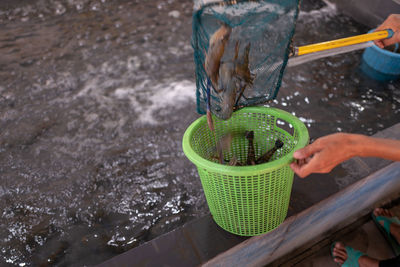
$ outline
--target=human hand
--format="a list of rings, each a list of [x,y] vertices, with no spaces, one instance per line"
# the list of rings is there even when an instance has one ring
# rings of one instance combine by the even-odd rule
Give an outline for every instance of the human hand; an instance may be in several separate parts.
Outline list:
[[[293,156],[297,160],[290,165],[290,166],[295,173],[300,177],[303,178],[312,173],[329,173],[335,166],[357,154],[355,151],[353,146],[356,135],[341,133],[336,133],[319,138],[309,145],[294,152]]]
[[[375,40],[374,42],[378,47],[383,48],[390,45],[400,42],[400,14],[392,14],[388,16],[388,18],[378,27],[377,27],[375,31],[383,30],[387,29],[391,29],[394,31],[394,35],[390,38],[383,39],[379,40]]]

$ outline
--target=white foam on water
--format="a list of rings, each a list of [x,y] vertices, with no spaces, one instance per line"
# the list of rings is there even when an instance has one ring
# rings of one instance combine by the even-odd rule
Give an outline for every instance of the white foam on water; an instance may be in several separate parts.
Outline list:
[[[323,18],[328,18],[333,16],[337,14],[337,10],[336,5],[326,0],[323,0],[323,2],[327,5],[321,8],[322,9],[307,11],[300,11],[299,14],[299,19],[308,19],[317,21]]]
[[[89,103],[98,105],[98,109],[114,115],[113,122],[116,116],[122,119],[118,122],[118,126],[111,123],[102,126],[108,129],[116,127],[118,132],[122,133],[123,126],[130,116],[124,113],[115,114],[114,108],[122,103],[118,100],[128,100],[130,105],[137,115],[138,122],[144,123],[155,124],[159,123],[155,117],[155,113],[164,109],[173,107],[175,109],[195,100],[196,88],[195,83],[187,80],[177,81],[173,78],[156,81],[152,80],[151,75],[143,74],[138,72],[143,60],[137,56],[133,56],[123,60],[104,62],[98,66],[87,65],[87,71],[80,77],[84,81],[83,86],[79,86],[76,80],[68,74],[62,74],[54,80],[47,82],[45,88],[53,88],[62,85],[69,88],[74,88],[73,95],[65,94],[56,99],[49,101],[55,104],[68,103],[79,99],[83,99]],[[99,114],[92,114],[88,111],[85,118],[86,122],[93,125],[98,123]],[[147,53],[143,56],[149,61],[159,60],[150,53]],[[132,81],[133,74],[139,81]]]
[[[195,90],[196,88],[194,83],[186,80],[177,82],[177,81],[169,83],[159,84],[154,86],[150,86],[149,81],[146,81],[133,88],[125,87],[116,89],[114,93],[115,97],[119,99],[129,99],[131,106],[140,115],[138,120],[144,123],[156,124],[157,120],[154,118],[153,113],[158,110],[167,108],[172,106],[177,108],[195,99]],[[146,99],[146,101],[140,101],[140,99]],[[148,95],[150,91],[152,94]]]
[[[170,11],[168,14],[168,16],[175,18],[179,18],[180,16],[180,12],[176,10],[172,10],[174,11]]]
[[[222,14],[227,14],[233,16],[239,16],[246,15],[249,11],[254,12],[262,13],[263,12],[275,13],[280,15],[284,14],[285,10],[284,9],[281,5],[277,4],[269,3],[265,3],[245,2],[247,3],[242,3],[241,7],[240,4],[239,6],[240,8],[227,8],[224,6],[217,5],[212,7],[210,10]],[[201,4],[197,4],[196,6],[195,4],[195,9],[199,8],[203,5]],[[211,2],[209,1],[204,1],[204,4],[208,4],[205,2]],[[207,9],[204,11],[209,12]],[[244,6],[246,8],[242,8]]]

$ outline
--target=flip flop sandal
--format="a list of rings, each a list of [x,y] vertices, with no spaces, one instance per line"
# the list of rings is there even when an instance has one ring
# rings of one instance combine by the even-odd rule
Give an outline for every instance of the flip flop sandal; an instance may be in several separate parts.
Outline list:
[[[390,233],[390,226],[392,223],[396,223],[400,225],[400,220],[396,217],[391,217],[391,218],[383,216],[375,216],[372,212],[372,218],[375,223],[386,239],[387,240],[396,256],[400,255],[400,246],[398,242],[396,240]],[[379,223],[383,221],[383,226]]]
[[[359,265],[358,261],[361,256],[366,255],[366,254],[360,251],[356,250],[351,247],[347,246],[345,246],[345,249],[347,254],[347,258],[345,262],[340,266],[343,267],[359,267]],[[333,249],[335,246],[337,242],[333,242],[331,246],[331,255],[333,258],[337,258],[333,255]]]

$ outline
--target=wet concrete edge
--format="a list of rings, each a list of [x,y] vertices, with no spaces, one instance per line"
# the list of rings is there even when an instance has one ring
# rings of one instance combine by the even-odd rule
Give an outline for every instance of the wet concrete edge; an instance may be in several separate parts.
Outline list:
[[[386,1],[374,0],[332,0],[330,1],[337,5],[337,6],[340,11],[356,20],[358,22],[373,28],[382,23],[386,19],[389,14],[395,14],[400,12],[400,4],[395,2],[397,0],[384,0]]]

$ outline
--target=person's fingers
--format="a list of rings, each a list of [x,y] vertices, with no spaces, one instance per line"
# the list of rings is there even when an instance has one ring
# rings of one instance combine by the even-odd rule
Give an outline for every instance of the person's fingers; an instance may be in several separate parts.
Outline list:
[[[378,47],[383,49],[384,48],[384,44],[383,44],[382,40],[376,40],[374,41],[375,45],[379,46]]]
[[[317,142],[313,142],[315,143],[310,144],[305,147],[294,152],[293,157],[296,159],[303,159],[307,158],[311,156],[315,153],[320,150],[318,146]]]
[[[385,209],[383,209],[383,214],[382,212],[383,216],[390,217],[394,217],[393,213],[389,210]]]
[[[317,152],[313,157],[306,160],[307,163],[302,165],[298,165],[298,168],[295,168],[295,172],[299,177],[303,178],[311,174],[312,173],[326,173],[330,172],[332,168],[336,166],[337,165],[330,163],[332,162],[327,162],[326,158],[326,154],[322,152]]]
[[[373,213],[375,216],[379,216],[380,212],[381,212],[381,208],[375,208],[373,212]]]
[[[347,256],[346,254],[341,251],[339,251],[336,249],[334,249],[332,254],[334,257],[334,261],[339,263],[342,264],[346,260]]]
[[[295,159],[295,163],[300,167],[303,165],[307,164],[309,162],[311,158],[305,158],[301,159]]]
[[[296,161],[290,166],[293,170],[299,177],[303,178],[307,176],[312,173],[326,173],[330,171],[338,164],[345,160],[347,156],[346,148],[346,144],[349,143],[347,134],[333,134],[319,138],[313,143],[305,147],[294,152],[293,156]],[[344,147],[342,152],[338,153],[337,148],[342,146]]]
[[[338,257],[337,257],[333,259],[335,260],[334,261],[337,263],[341,264],[341,266],[344,262],[344,260]]]
[[[388,213],[390,217],[394,217],[394,215],[392,211],[390,210],[388,210]]]
[[[374,31],[378,31],[390,29],[394,31],[394,35],[390,38],[378,40],[373,42],[378,46],[378,47],[383,48],[386,46],[392,45],[396,43],[400,42],[400,14],[392,14],[387,17],[387,18],[382,24],[377,27]]]
[[[338,243],[337,241],[334,247],[334,248],[342,250],[345,250],[345,246],[342,242],[338,241]]]
[[[338,249],[334,248],[334,253],[332,254],[343,259],[346,259],[347,255],[346,251],[341,250],[343,249]]]
[[[300,177],[303,178],[307,176],[307,175],[302,174],[305,172],[302,169],[304,165],[304,163],[298,164],[300,163],[294,162],[290,164],[291,169]]]
[[[289,166],[291,166],[293,171],[301,178],[304,178],[310,174],[314,172],[318,171],[315,167],[316,162],[313,157],[310,161],[302,165],[297,164],[293,163]]]
[[[311,174],[311,173],[320,172],[318,164],[319,160],[318,154],[312,158],[306,164],[302,165],[300,169],[297,171],[297,175],[303,178]]]
[[[376,45],[380,48],[385,48],[383,47],[388,46],[397,43],[397,35],[396,33],[390,38],[375,40],[374,41],[375,45]],[[384,30],[388,28],[383,26],[381,26],[374,31]]]
[[[300,159],[296,159],[294,162],[290,164],[291,169],[299,176],[302,178],[303,178],[308,175],[302,174],[305,172],[302,170],[303,166],[304,166],[309,163],[312,158],[310,157],[308,158]]]
[[[290,164],[291,169],[297,174],[297,173],[300,169],[301,168],[300,165],[299,165],[295,162],[294,162]]]
[[[384,47],[379,47],[382,48],[397,43],[397,40],[394,35],[393,37],[388,39],[384,39],[380,40],[383,46]]]
[[[295,163],[292,163],[290,166],[295,173],[301,178],[304,178],[310,174],[310,173],[305,172],[303,168],[304,168],[304,164],[303,166],[301,166]]]
[[[394,217],[394,215],[392,211],[387,209],[379,208],[375,208],[373,212],[374,215],[376,216],[393,217]]]

